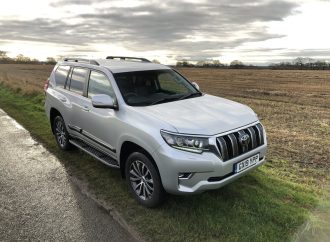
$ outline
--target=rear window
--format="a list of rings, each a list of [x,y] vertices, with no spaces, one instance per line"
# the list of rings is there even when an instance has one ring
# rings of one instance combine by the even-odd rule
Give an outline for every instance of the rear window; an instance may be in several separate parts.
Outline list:
[[[88,72],[88,69],[80,68],[74,68],[72,74],[70,84],[70,91],[74,92],[78,94],[83,95],[83,92],[84,86]]]
[[[70,66],[60,66],[56,69],[55,74],[56,87],[57,86],[64,88],[67,78],[70,68]]]

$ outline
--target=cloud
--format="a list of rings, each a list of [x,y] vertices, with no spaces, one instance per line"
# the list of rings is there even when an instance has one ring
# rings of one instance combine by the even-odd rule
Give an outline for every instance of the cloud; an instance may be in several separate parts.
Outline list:
[[[52,1],[50,4],[51,6],[56,7],[62,7],[68,5],[90,5],[94,2],[90,0],[58,0],[56,1]]]
[[[330,55],[330,50],[328,49],[307,49],[303,50],[287,50],[283,53],[281,54],[282,56],[295,57],[329,57]]]
[[[51,2],[51,7],[64,8],[73,5],[82,5],[91,6],[91,12],[80,14],[72,14],[71,18],[54,20],[54,19],[39,18],[23,21],[7,19],[0,22],[0,39],[7,40],[18,40],[47,42],[73,46],[78,51],[82,49],[93,51],[96,44],[119,44],[133,51],[166,50],[174,55],[196,58],[210,58],[220,56],[222,49],[236,47],[248,42],[254,42],[283,37],[273,33],[269,33],[264,24],[270,21],[280,21],[296,12],[298,4],[288,1],[248,1],[238,0],[226,1],[206,1],[198,3],[171,1],[146,1],[132,7],[113,6],[107,1],[97,3],[87,0],[68,0]],[[72,25],[70,20],[74,20]]]

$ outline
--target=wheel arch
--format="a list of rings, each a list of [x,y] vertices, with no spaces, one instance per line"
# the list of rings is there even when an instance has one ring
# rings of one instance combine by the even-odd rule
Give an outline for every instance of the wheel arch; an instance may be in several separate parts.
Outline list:
[[[63,118],[62,114],[55,108],[52,107],[50,110],[50,121],[52,133],[54,134],[54,127],[53,127],[54,125],[54,121],[55,117],[60,116]]]
[[[125,178],[125,167],[126,161],[130,154],[137,151],[142,153],[148,157],[155,167],[155,168],[158,173],[159,177],[161,177],[159,171],[157,164],[154,159],[150,152],[149,152],[141,146],[138,144],[132,141],[124,141],[121,146],[119,154],[119,159],[121,174],[122,178]]]

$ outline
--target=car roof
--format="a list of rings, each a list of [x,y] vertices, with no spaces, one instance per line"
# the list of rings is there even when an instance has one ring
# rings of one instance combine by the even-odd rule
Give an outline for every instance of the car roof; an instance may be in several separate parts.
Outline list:
[[[122,60],[102,59],[97,59],[96,61],[98,62],[100,66],[103,66],[109,69],[111,72],[116,73],[129,72],[138,71],[151,70],[166,69],[170,69],[169,67],[161,64],[151,63],[153,62],[133,61]]]
[[[161,64],[151,63],[153,62],[139,61],[118,60],[116,59],[95,59],[89,60],[85,59],[80,59],[81,60],[82,60],[81,65],[82,63],[85,67],[87,65],[104,67],[108,69],[113,73],[133,72],[136,71],[154,70],[167,69],[172,69],[169,67]],[[78,58],[78,62],[75,59],[62,61],[61,64],[70,64],[74,63],[74,65],[79,64],[80,64],[80,62]]]

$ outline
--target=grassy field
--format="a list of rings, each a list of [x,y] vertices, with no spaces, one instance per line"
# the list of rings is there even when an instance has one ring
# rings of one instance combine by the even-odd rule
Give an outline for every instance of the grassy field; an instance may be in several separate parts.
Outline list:
[[[147,240],[156,241],[176,241],[180,240],[195,241],[205,240],[212,241],[304,241],[328,239],[330,233],[329,172],[330,136],[330,71],[291,71],[247,70],[179,69],[191,80],[198,82],[202,91],[235,100],[249,105],[256,111],[266,128],[269,142],[268,162],[262,167],[236,182],[216,191],[211,191],[200,195],[187,197],[169,196],[167,201],[161,208],[152,210],[139,207],[129,195],[128,190],[118,171],[110,169],[86,155],[76,150],[71,153],[60,152],[57,148],[44,113],[42,87],[51,70],[52,66],[14,65],[0,65],[0,107],[8,113],[29,130],[33,136],[61,159],[69,174],[75,176],[86,184],[90,192],[103,202],[116,208],[128,222],[134,228]]]

